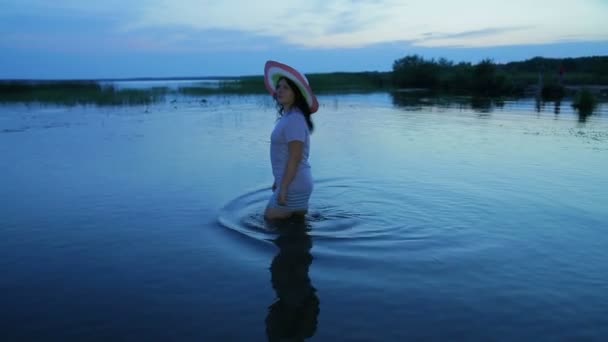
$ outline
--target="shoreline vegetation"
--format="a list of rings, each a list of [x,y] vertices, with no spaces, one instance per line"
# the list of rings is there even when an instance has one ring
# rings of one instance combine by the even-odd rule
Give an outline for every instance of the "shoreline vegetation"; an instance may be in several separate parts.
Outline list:
[[[560,101],[564,98],[573,98],[573,107],[582,112],[591,113],[598,102],[608,100],[608,56],[603,56],[557,59],[537,57],[524,61],[498,64],[489,59],[476,63],[455,63],[446,59],[425,59],[418,55],[409,55],[394,61],[392,71],[382,72],[342,72],[307,74],[307,78],[318,94],[338,94],[384,92],[396,93],[399,98],[415,97],[418,92],[440,96],[469,96],[483,103],[508,98],[534,96],[543,101]],[[266,92],[262,75],[234,77],[199,77],[153,78],[90,80],[0,80],[0,103],[28,103],[35,102],[73,106],[91,104],[102,106],[133,105],[149,104],[165,100],[167,96],[182,95],[198,97],[222,94],[229,95],[261,94]],[[164,80],[180,80],[193,81],[190,85],[174,88],[154,87],[139,89],[124,89],[114,86],[112,82],[131,81],[159,81]],[[196,81],[215,80],[214,87],[202,82],[199,86]]]

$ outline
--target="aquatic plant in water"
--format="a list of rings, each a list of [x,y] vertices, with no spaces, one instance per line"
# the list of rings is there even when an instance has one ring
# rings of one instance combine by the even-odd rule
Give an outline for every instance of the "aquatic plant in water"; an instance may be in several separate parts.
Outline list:
[[[587,115],[591,114],[595,108],[597,104],[597,102],[593,94],[588,89],[584,88],[578,92],[573,101],[572,106],[573,107],[578,110],[580,114]]]

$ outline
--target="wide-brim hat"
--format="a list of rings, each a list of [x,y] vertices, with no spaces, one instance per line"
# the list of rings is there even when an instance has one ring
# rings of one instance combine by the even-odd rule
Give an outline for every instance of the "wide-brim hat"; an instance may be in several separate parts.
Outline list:
[[[312,90],[307,79],[304,74],[302,74],[290,66],[274,61],[270,60],[265,63],[264,76],[265,85],[270,94],[274,96],[278,82],[281,77],[286,77],[295,83],[304,97],[311,111],[311,114],[317,112],[319,105],[317,99]]]

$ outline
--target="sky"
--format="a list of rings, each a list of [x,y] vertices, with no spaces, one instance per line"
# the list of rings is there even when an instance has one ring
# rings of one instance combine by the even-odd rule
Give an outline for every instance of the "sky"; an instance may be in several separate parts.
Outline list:
[[[456,1],[438,0],[155,0],[0,0],[0,79],[95,79],[149,77],[198,77],[260,75],[266,60],[275,60],[291,65],[305,73],[348,71],[390,71],[394,61],[407,55],[417,54],[425,58],[438,58],[475,63],[487,58],[499,63],[528,59],[537,56],[556,58],[608,55],[608,0],[462,0]]]

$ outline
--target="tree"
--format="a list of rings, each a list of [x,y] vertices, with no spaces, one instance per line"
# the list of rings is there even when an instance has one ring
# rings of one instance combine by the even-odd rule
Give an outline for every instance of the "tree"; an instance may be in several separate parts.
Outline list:
[[[419,55],[409,55],[405,57],[397,60],[393,64],[393,74],[395,85],[398,87],[418,87],[435,89],[439,84],[439,65],[433,60],[427,61]]]

